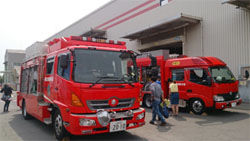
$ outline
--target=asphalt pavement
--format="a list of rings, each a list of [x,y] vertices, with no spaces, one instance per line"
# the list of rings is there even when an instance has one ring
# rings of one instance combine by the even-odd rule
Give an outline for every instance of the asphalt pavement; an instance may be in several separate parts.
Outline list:
[[[71,136],[69,140],[76,141],[87,141],[91,140],[114,141],[118,140],[129,141],[250,141],[250,103],[245,103],[240,106],[236,108],[232,109],[227,109],[223,111],[211,112],[201,115],[196,115],[184,112],[181,112],[177,118],[172,116],[167,119],[167,126],[163,126],[153,125],[149,124],[152,114],[150,109],[146,109],[146,125],[140,128],[129,130],[125,132],[111,133],[95,135],[85,136]],[[4,113],[0,111],[0,141],[54,141],[56,140],[51,127],[46,125],[35,119],[28,120],[24,120],[21,114],[21,110],[16,106],[16,102],[15,97],[11,103],[10,108],[8,113]],[[0,110],[3,110],[4,102],[0,101]]]

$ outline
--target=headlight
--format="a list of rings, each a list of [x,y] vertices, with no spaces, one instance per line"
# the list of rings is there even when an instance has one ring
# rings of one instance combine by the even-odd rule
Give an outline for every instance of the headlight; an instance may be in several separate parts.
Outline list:
[[[144,111],[143,113],[139,114],[136,119],[137,120],[143,119],[145,115]]]
[[[240,98],[240,94],[238,92],[235,97],[235,99],[239,99]]]
[[[81,127],[82,126],[95,126],[96,124],[95,120],[89,119],[80,119],[79,123]]]
[[[107,111],[101,110],[97,112],[97,117],[100,124],[104,127],[108,125],[110,121],[111,118],[110,117],[109,113]]]
[[[134,111],[130,110],[126,112],[126,115],[130,117],[133,116],[133,112]]]
[[[219,102],[225,101],[223,100],[225,99],[221,96],[219,96],[215,95],[214,97],[214,101]]]

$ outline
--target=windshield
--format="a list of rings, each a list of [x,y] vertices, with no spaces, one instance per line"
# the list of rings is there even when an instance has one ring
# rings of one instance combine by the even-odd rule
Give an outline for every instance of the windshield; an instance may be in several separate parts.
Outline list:
[[[77,82],[84,83],[128,83],[137,82],[137,70],[135,61],[135,57],[131,57],[134,55],[132,53],[111,51],[98,50],[76,49],[74,55],[75,56],[74,61],[74,65],[73,80]]]
[[[231,71],[230,71],[228,67],[224,66],[218,66],[216,67],[212,67],[209,69],[213,79],[216,83],[228,83],[235,82],[236,79],[235,78]]]

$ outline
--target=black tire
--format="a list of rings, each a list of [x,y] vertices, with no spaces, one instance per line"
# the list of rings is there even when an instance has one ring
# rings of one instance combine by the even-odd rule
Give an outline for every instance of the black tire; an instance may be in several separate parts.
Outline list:
[[[205,110],[205,106],[204,102],[200,99],[193,99],[190,101],[190,105],[189,105],[192,112],[197,115],[201,115],[204,111]]]
[[[57,140],[61,141],[62,139],[68,136],[68,133],[65,128],[63,124],[62,116],[61,115],[59,111],[60,110],[56,110],[54,113],[53,118],[53,129]]]
[[[28,114],[26,108],[26,104],[24,100],[22,103],[22,115],[25,120],[31,119],[31,116]]]
[[[152,106],[152,104],[151,95],[147,94],[145,95],[144,96],[143,101],[143,105],[148,108],[151,108]]]

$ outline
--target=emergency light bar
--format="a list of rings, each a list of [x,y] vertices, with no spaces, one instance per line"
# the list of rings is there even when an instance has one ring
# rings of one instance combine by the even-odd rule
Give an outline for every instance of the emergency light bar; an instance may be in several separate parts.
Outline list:
[[[85,41],[91,42],[104,43],[110,44],[125,45],[126,43],[126,42],[114,40],[110,40],[100,39],[88,37],[73,36],[70,36],[71,41],[72,40]]]

